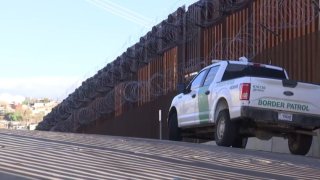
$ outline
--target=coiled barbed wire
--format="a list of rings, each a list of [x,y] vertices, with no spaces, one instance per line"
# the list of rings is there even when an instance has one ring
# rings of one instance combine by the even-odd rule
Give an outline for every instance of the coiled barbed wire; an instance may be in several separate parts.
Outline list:
[[[314,21],[319,15],[319,10],[317,9],[317,5],[315,1],[311,0],[269,0],[269,1],[262,3],[259,8],[259,12],[264,12],[260,14],[260,23],[272,30],[277,30],[281,29],[294,28],[302,27],[307,25]]]
[[[281,39],[281,30],[293,28],[301,28],[306,26],[313,22],[319,15],[316,5],[312,0],[298,0],[294,1],[288,0],[270,0],[270,1],[262,3],[259,6],[256,13],[260,12],[260,16],[253,22],[249,20],[252,18],[248,18],[248,21],[241,27],[236,35],[230,38],[225,38],[220,41],[215,43],[214,47],[212,49],[210,56],[213,59],[218,57],[224,59],[233,59],[237,58],[241,56],[245,56],[252,59],[262,51],[262,47],[266,47],[267,40],[270,36],[274,36]],[[242,47],[240,48],[233,48],[235,47]],[[293,18],[287,18],[289,17],[295,17]]]
[[[187,12],[181,8],[177,10],[176,14],[169,15],[167,20],[163,21],[159,26],[155,28],[132,47],[127,49],[127,52],[102,69],[92,78],[88,79],[49,114],[44,119],[44,121],[39,124],[38,128],[43,130],[70,131],[76,132],[79,128],[99,119],[118,110],[118,108],[128,103],[135,103],[146,99],[145,96],[149,96],[149,101],[156,99],[175,88],[176,84],[172,79],[186,79],[185,75],[201,69],[207,63],[204,58],[199,57],[187,60],[183,65],[179,63],[179,71],[170,68],[161,72],[156,72],[149,77],[144,81],[134,81],[132,76],[136,74],[141,67],[150,63],[152,59],[165,51],[169,48],[185,43],[191,42],[198,37],[201,29],[214,24],[220,20],[228,11],[232,11],[243,8],[249,0],[230,1],[214,0],[203,0],[191,7],[196,13]],[[279,36],[279,31],[285,29],[303,27],[314,21],[319,15],[315,3],[311,0],[299,0],[295,1],[285,0],[271,0],[260,4],[258,11],[265,12],[253,22],[248,17],[248,20],[233,37],[225,38],[213,45],[212,51],[209,57],[212,59],[219,57],[223,59],[233,59],[241,56],[245,56],[251,59],[261,52],[261,47],[265,47],[265,44],[270,35]],[[148,90],[148,94],[143,94],[144,90]],[[261,32],[255,33],[251,33],[258,30]],[[115,96],[120,101],[116,102]],[[289,16],[294,18],[286,18]]]

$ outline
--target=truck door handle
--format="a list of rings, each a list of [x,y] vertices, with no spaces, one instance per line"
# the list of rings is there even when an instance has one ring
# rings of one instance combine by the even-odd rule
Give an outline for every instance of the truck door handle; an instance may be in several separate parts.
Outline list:
[[[195,98],[196,96],[196,94],[194,94],[193,93],[192,98]]]
[[[205,92],[206,95],[209,95],[210,93],[209,89],[208,91]]]

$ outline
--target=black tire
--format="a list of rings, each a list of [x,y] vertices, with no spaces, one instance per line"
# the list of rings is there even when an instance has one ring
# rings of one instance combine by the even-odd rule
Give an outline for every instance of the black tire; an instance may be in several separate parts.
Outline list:
[[[232,145],[235,140],[237,133],[238,135],[237,131],[236,124],[231,121],[230,118],[229,111],[227,110],[223,110],[219,112],[219,113],[215,127],[215,140],[217,145],[219,146],[223,146],[228,147],[232,146]]]
[[[169,123],[168,121],[169,131],[169,140],[176,141],[181,141],[182,139],[181,133],[181,129],[178,126],[177,114],[175,113],[171,113],[169,117]]]
[[[290,134],[288,137],[288,146],[291,153],[297,155],[305,155],[309,152],[312,142],[313,137],[311,135],[297,134]]]
[[[247,144],[248,139],[247,137],[243,137],[239,136],[240,137],[235,138],[234,142],[232,143],[232,147],[245,149],[245,148]]]

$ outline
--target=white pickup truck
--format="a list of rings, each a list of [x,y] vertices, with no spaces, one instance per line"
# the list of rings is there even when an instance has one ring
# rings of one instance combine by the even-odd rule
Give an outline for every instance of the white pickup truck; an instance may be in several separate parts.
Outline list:
[[[245,61],[219,61],[201,70],[193,79],[188,86],[184,85],[178,89],[181,93],[174,97],[168,114],[169,139],[178,141],[184,138],[193,138],[211,140],[215,140],[217,145],[221,146],[245,148],[248,137],[256,137],[260,139],[267,140],[275,136],[288,138],[288,143],[289,149],[292,154],[304,155],[308,153],[312,143],[313,131],[320,128],[320,86],[316,85],[289,80],[287,73],[283,68],[269,65],[252,63]]]

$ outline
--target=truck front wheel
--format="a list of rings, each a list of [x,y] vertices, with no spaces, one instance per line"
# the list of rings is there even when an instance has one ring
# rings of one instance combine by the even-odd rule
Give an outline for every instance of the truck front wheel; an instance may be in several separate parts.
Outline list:
[[[312,138],[314,138],[310,135],[300,134],[290,134],[288,137],[288,146],[291,153],[297,155],[305,155],[309,152],[312,142]]]
[[[231,121],[230,118],[229,111],[227,110],[223,110],[219,112],[216,123],[215,128],[215,140],[217,145],[222,146],[228,147],[232,146],[232,145],[235,140],[237,133],[236,128],[236,124]]]
[[[181,129],[178,126],[177,114],[174,112],[175,113],[171,113],[169,117],[169,124],[168,122],[169,130],[169,140],[176,141],[181,141],[182,139],[181,133]]]
[[[246,137],[238,136],[238,138],[237,136],[232,144],[232,147],[236,148],[240,148],[245,149],[247,144],[248,138]]]

